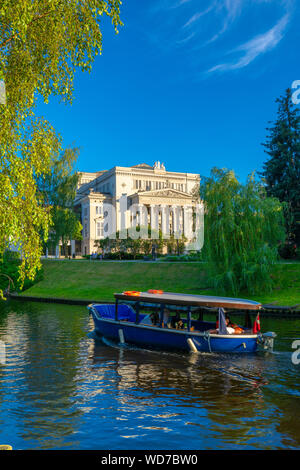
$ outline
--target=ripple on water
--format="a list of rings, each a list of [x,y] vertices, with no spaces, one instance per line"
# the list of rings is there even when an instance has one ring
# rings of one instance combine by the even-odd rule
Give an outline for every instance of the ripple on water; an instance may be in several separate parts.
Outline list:
[[[13,303],[0,308],[0,339],[6,343],[6,364],[0,366],[0,439],[20,449],[64,449],[145,449],[238,449],[299,448],[300,441],[299,408],[299,366],[293,365],[291,359],[293,339],[300,338],[300,322],[275,321],[274,325],[269,322],[268,329],[278,332],[274,354],[235,355],[215,354],[188,354],[151,351],[96,338],[85,308],[55,305]]]

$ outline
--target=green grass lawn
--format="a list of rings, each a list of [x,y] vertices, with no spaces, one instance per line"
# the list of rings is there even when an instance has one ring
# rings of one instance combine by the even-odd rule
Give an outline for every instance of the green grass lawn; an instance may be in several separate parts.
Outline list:
[[[205,275],[202,265],[198,263],[163,263],[115,262],[87,261],[66,261],[44,260],[44,280],[25,291],[22,295],[31,295],[44,297],[51,296],[59,298],[103,300],[112,300],[114,292],[122,292],[126,290],[136,290],[161,289],[167,291],[201,294],[205,285]]]
[[[24,291],[22,295],[71,299],[79,299],[113,301],[113,293],[128,290],[144,291],[150,289],[161,289],[165,291],[184,293],[218,295],[224,295],[210,288],[209,290],[205,270],[205,264],[199,263],[162,263],[116,262],[57,260],[43,260],[44,279],[29,289]],[[275,282],[275,288],[272,293],[266,294],[251,295],[246,292],[241,293],[240,297],[248,298],[265,303],[275,302],[279,305],[291,305],[300,304],[300,263],[282,263],[275,266],[273,274]]]

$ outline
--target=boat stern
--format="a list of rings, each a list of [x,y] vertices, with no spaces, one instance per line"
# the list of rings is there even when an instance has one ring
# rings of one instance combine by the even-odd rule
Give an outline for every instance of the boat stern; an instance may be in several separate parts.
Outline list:
[[[258,335],[258,344],[261,350],[268,351],[272,352],[274,347],[274,341],[277,336],[275,332],[268,332]]]

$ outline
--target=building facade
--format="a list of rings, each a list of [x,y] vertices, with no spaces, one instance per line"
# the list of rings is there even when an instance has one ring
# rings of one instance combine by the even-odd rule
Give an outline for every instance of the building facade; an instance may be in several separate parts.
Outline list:
[[[130,167],[114,167],[110,170],[93,173],[80,173],[75,203],[76,210],[81,213],[82,233],[83,239],[80,243],[72,241],[71,247],[72,253],[86,255],[96,252],[95,241],[112,235],[116,232],[138,225],[151,226],[154,230],[158,228],[167,234],[179,229],[183,230],[188,225],[187,214],[195,210],[197,202],[195,195],[200,184],[200,174],[184,173],[167,171],[164,165],[156,161],[153,166],[142,164]]]

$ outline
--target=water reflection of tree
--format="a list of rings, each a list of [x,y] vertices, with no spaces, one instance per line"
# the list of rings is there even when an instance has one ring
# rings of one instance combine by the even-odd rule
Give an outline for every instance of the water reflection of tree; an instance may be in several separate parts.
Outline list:
[[[83,329],[84,323],[84,316],[76,314],[74,307],[48,304],[24,304],[21,309],[20,321],[27,326],[23,331],[26,339],[26,349],[23,353],[23,384],[18,389],[18,407],[14,410],[22,438],[30,442],[33,447],[41,448],[62,447],[67,435],[72,435],[78,425],[82,411],[74,405],[76,390],[78,385],[75,379],[81,364],[79,355],[80,341],[86,334]]]
[[[292,447],[299,449],[300,445],[300,422],[299,418],[300,414],[300,407],[299,394],[297,398],[290,396],[286,396],[278,398],[276,397],[274,401],[278,407],[278,413],[280,417],[279,422],[277,427],[277,431],[283,436],[282,441],[283,446],[287,448]]]
[[[291,358],[291,351],[276,354],[276,360],[273,368],[269,371],[270,375],[270,385],[264,391],[265,401],[269,403],[269,407],[273,409],[273,414],[277,417],[276,424],[276,432],[282,437],[279,443],[281,447],[287,448],[291,447],[299,449],[300,443],[300,423],[299,419],[300,413],[300,386],[299,365],[293,365]],[[278,442],[275,444],[278,446]]]
[[[299,447],[300,436],[297,367],[291,365],[290,354],[283,360],[280,354],[268,355],[234,356],[203,354],[199,355],[153,352],[135,349],[122,348],[112,343],[107,346],[102,343],[86,339],[87,319],[85,310],[54,305],[19,303],[15,302],[13,307],[2,307],[0,318],[0,339],[5,340],[11,336],[8,352],[15,355],[0,372],[6,375],[4,384],[0,385],[0,402],[10,394],[12,401],[9,414],[18,434],[31,448],[61,448],[65,445],[79,447],[80,443],[75,442],[73,436],[86,418],[84,414],[88,405],[92,411],[92,422],[103,417],[106,427],[121,428],[120,421],[114,421],[116,416],[126,418],[129,423],[134,410],[145,426],[169,426],[173,418],[174,430],[185,419],[195,443],[198,432],[200,441],[204,434],[211,436],[211,446],[271,448],[289,446]],[[85,356],[90,343],[89,357]],[[0,421],[4,430],[7,423]]]

